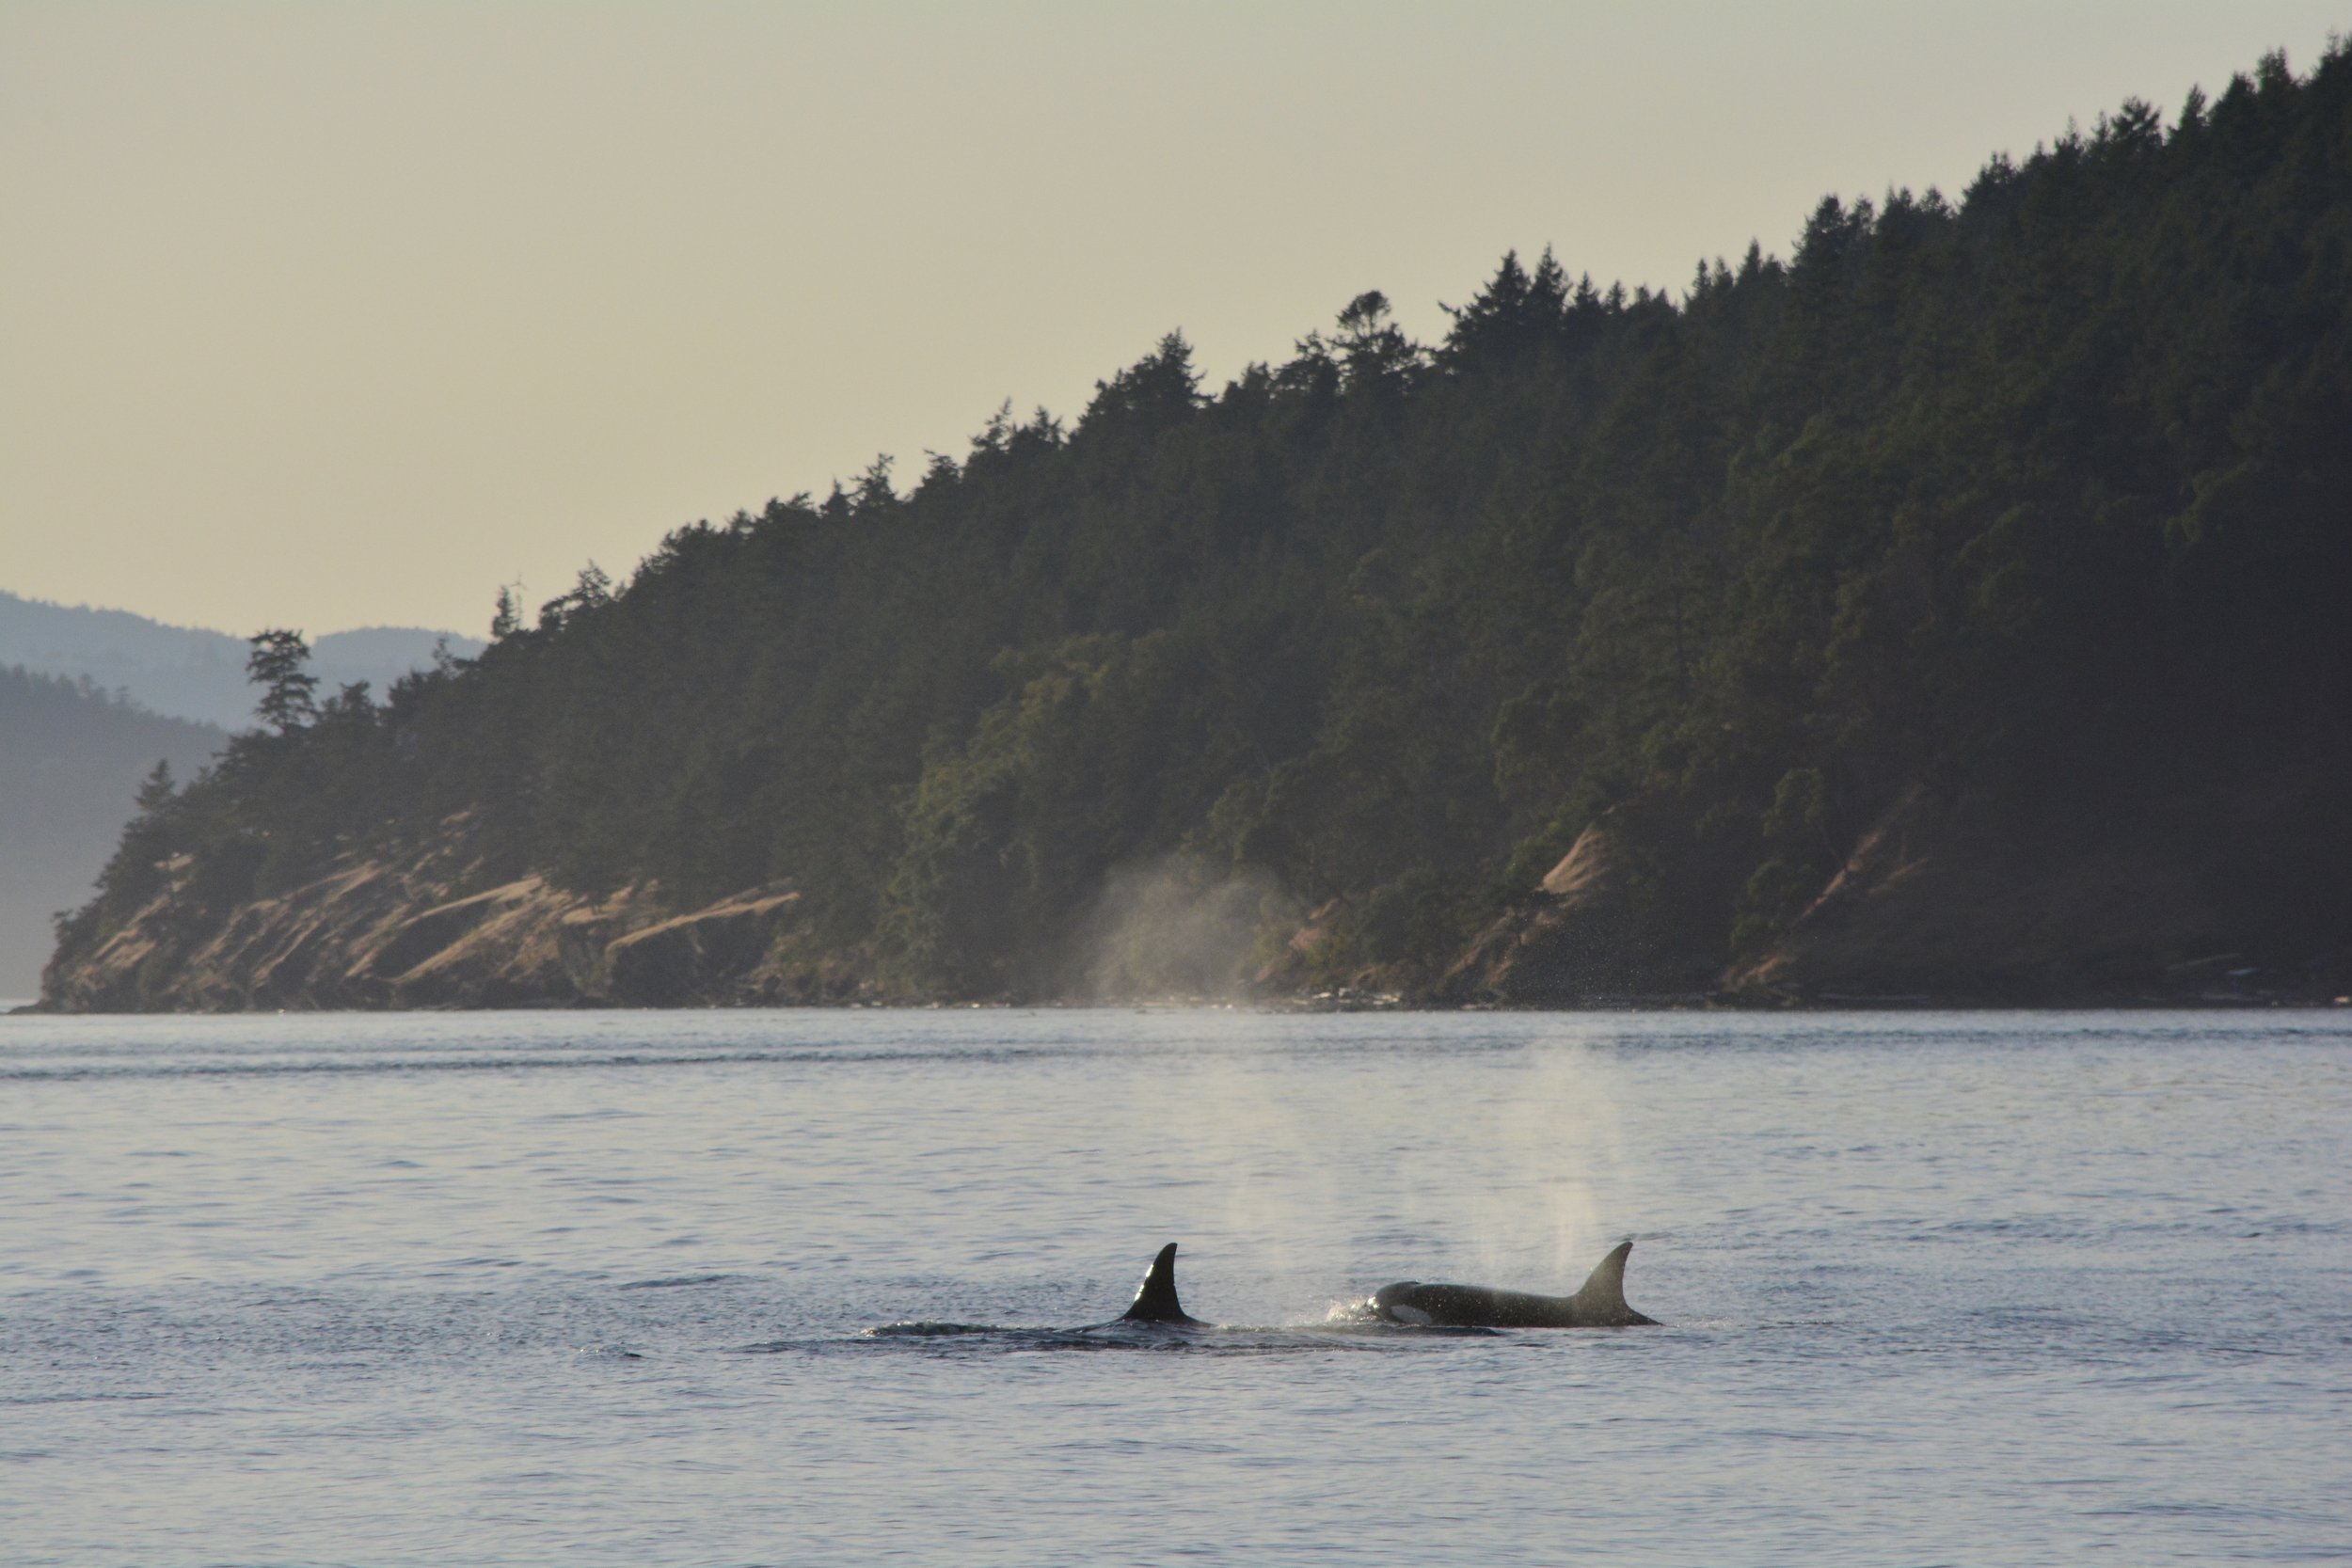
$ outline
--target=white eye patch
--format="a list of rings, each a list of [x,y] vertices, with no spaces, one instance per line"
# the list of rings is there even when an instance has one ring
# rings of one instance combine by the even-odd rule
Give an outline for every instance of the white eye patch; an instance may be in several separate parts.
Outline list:
[[[1433,1322],[1431,1315],[1420,1308],[1406,1305],[1391,1305],[1386,1308],[1389,1315],[1395,1321],[1413,1325],[1427,1325]]]

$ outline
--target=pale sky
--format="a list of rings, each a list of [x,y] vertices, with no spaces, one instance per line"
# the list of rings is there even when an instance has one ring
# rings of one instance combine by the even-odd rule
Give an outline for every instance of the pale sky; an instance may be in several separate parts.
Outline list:
[[[956,454],[1003,399],[1075,416],[1094,385],[1182,327],[1215,386],[1252,359],[1278,359],[1362,289],[1384,289],[1407,328],[1433,340],[1505,249],[1554,246],[1571,272],[1681,291],[1699,259],[1787,248],[1820,197],[1964,185],[1994,150],[2017,154],[2137,94],[2172,116],[2193,83],[2213,93],[2275,46],[2300,71],[2352,17],[2312,0],[1996,0],[1948,6],[1783,0],[1712,5],[1553,3],[961,4],[27,4],[0,0],[0,590],[230,630],[415,623],[480,634],[502,581],[551,597],[591,559],[622,576],[673,527],[853,476],[882,451],[911,481],[929,448]]]

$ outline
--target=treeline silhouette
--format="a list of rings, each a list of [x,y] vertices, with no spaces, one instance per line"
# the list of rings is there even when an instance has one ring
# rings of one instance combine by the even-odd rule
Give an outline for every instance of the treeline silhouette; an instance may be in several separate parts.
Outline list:
[[[1368,293],[1294,353],[1206,391],[1178,334],[1104,382],[1075,421],[999,411],[959,460],[934,455],[903,489],[884,458],[851,484],[677,531],[620,586],[594,568],[530,619],[505,595],[489,648],[394,687],[286,704],[188,788],[155,795],[61,941],[61,959],[89,950],[163,890],[173,855],[192,923],[316,876],[339,852],[411,844],[463,813],[487,880],[532,869],[590,894],[653,880],[679,910],[766,882],[800,888],[807,953],[848,956],[900,991],[977,996],[1050,990],[1072,932],[1111,868],[1170,855],[1206,878],[1245,866],[1287,893],[1267,929],[1334,899],[1320,970],[1428,979],[1606,811],[1632,847],[1634,916],[1672,947],[1722,963],[1772,942],[1906,787],[1963,800],[2034,854],[2095,841],[2163,851],[2186,801],[2218,814],[2281,779],[2343,780],[2352,752],[2352,60],[2340,44],[2299,78],[2277,55],[2171,122],[2137,101],[2017,162],[1995,157],[1964,192],[1820,203],[1790,255],[1703,263],[1680,299],[1506,257],[1434,345],[1413,342]],[[2344,925],[2352,865],[2340,786],[2243,890],[2249,923]]]

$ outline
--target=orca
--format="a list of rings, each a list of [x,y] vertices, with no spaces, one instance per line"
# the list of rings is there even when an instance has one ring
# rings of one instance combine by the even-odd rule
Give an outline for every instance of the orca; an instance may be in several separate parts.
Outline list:
[[[1175,1283],[1174,1267],[1177,1244],[1171,1242],[1163,1247],[1152,1261],[1132,1302],[1119,1322],[1185,1326],[1210,1326],[1185,1313],[1180,1302]]]
[[[1417,1326],[1510,1328],[1631,1326],[1653,1324],[1658,1322],[1630,1307],[1624,1297],[1623,1273],[1633,1243],[1629,1239],[1611,1251],[1573,1296],[1551,1296],[1466,1285],[1405,1281],[1386,1286],[1375,1293],[1371,1304],[1376,1316],[1388,1322]],[[1172,1248],[1161,1259],[1169,1261]]]

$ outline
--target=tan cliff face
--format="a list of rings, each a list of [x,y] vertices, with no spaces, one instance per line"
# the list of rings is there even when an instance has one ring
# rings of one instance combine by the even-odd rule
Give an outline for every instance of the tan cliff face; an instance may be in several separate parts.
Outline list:
[[[707,1005],[838,1000],[857,990],[863,978],[843,965],[815,967],[788,962],[779,953],[793,928],[801,895],[787,887],[756,888],[681,914],[664,909],[654,887],[628,887],[598,901],[556,888],[536,874],[454,897],[475,868],[465,862],[460,833],[395,860],[348,857],[325,876],[279,895],[243,904],[216,926],[195,927],[169,894],[158,897],[79,963],[45,974],[42,1007],[72,1012]]]

